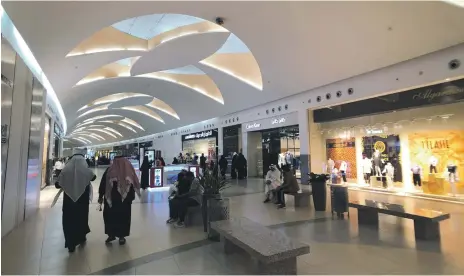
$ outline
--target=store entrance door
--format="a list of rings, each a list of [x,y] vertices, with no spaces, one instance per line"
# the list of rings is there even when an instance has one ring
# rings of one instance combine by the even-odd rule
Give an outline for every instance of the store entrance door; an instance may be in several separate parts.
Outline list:
[[[262,132],[262,144],[263,172],[262,177],[264,178],[268,171],[271,164],[277,165],[278,161],[278,157],[281,150],[281,146],[280,135],[279,129],[275,129],[271,130]]]

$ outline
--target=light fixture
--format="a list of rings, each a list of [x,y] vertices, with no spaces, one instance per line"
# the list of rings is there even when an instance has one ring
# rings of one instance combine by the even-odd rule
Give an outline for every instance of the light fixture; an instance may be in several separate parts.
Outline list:
[[[138,132],[127,124],[127,123],[120,122],[118,123],[117,124],[127,129],[132,131],[132,132],[136,133]]]
[[[128,106],[124,107],[121,107],[121,109],[135,112],[140,113],[147,116],[152,118],[164,124],[164,120],[155,112],[148,108],[144,106]]]
[[[91,128],[87,130],[95,131],[99,132],[104,133],[114,138],[117,138],[114,134],[107,130],[103,129],[102,129]]]
[[[143,131],[145,131],[143,127],[139,124],[133,120],[126,117],[127,118],[125,118],[122,120],[121,121],[136,127],[142,130]]]
[[[76,118],[78,118],[82,117],[91,113],[97,112],[100,111],[107,110],[109,106],[109,104],[104,105],[98,106],[83,113]]]

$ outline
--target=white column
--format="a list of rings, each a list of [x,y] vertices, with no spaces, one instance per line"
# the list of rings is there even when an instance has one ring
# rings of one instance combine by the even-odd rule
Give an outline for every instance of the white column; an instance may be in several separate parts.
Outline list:
[[[299,136],[300,142],[300,158],[301,164],[300,168],[301,174],[301,184],[308,185],[308,174],[311,170],[310,165],[310,128],[308,115],[308,111],[306,109],[304,110],[298,111]]]
[[[403,186],[405,191],[414,191],[414,186],[412,180],[411,168],[410,153],[408,134],[404,133],[399,134],[400,140],[401,158],[402,176]]]
[[[218,129],[218,152],[216,153],[218,157],[218,161],[220,157],[223,153],[223,129],[224,128],[220,127]]]
[[[27,166],[30,125],[30,117],[32,98],[32,74],[21,59],[17,57],[16,62],[12,106],[8,154],[7,160],[2,160],[2,162],[7,162],[7,167],[5,177],[5,187],[2,207],[2,237],[8,233],[24,219],[24,209],[28,164]]]
[[[324,173],[324,166],[326,159],[326,147],[325,142],[322,135],[318,129],[316,124],[313,119],[313,111],[308,111],[308,120],[310,133],[309,137],[310,155],[310,172],[318,173]]]
[[[59,147],[59,157],[63,157],[63,138],[60,138]]]
[[[52,159],[53,157],[55,145],[54,138],[54,127],[55,121],[53,117],[51,116],[50,122],[49,139],[49,146],[48,151],[49,149],[48,155],[48,159]]]
[[[365,184],[363,172],[362,155],[363,151],[362,142],[362,137],[360,136],[356,136],[355,141],[356,162],[357,166],[357,183],[360,184]]]

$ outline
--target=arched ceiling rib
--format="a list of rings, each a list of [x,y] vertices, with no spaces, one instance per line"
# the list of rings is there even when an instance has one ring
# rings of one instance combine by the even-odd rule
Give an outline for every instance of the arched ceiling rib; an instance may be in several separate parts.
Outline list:
[[[68,125],[77,125],[92,116],[113,113],[129,117],[144,127],[145,133],[122,130],[126,139],[159,132],[235,112],[272,101],[388,66],[464,42],[464,10],[439,2],[368,2],[284,2],[213,2],[209,3],[164,1],[154,5],[150,2],[64,2],[27,2],[9,1],[1,3],[29,46],[51,83],[67,113]],[[222,95],[224,106],[209,97],[202,97],[196,92],[176,83],[139,77],[115,77],[72,87],[81,79],[104,65],[121,60],[120,65],[131,65],[126,58],[145,55],[150,48],[149,41],[117,30],[111,25],[124,19],[139,17],[146,14],[162,14],[167,13],[189,14],[195,17],[212,20],[219,15],[225,18],[225,27],[231,32],[224,45],[215,53],[190,65],[200,70],[212,80]],[[174,109],[181,120],[160,113],[166,124],[162,124],[142,114],[125,110],[104,110],[76,119],[78,109],[101,97],[128,91],[147,94],[163,101]],[[67,54],[78,46],[82,46],[93,34],[99,35],[104,47],[115,47],[115,42],[128,49],[66,58]],[[251,70],[252,65],[240,66],[233,65],[236,60],[238,65],[253,63],[238,56],[245,55],[251,51],[260,70]],[[176,43],[175,36],[161,38],[151,45]],[[161,73],[181,74],[184,69],[171,68]],[[185,29],[183,36],[197,36]],[[150,24],[143,23],[139,26],[146,26],[149,32]],[[190,51],[188,44],[184,46],[183,51]],[[153,39],[159,34],[153,31],[154,37],[144,36]],[[94,46],[92,41],[88,40],[87,46]],[[185,75],[204,75],[193,72]],[[200,21],[186,26],[204,23]],[[119,130],[120,125],[111,125]],[[265,93],[257,93],[261,88]],[[241,44],[236,37],[247,45]],[[328,25],[327,18],[332,18]]]

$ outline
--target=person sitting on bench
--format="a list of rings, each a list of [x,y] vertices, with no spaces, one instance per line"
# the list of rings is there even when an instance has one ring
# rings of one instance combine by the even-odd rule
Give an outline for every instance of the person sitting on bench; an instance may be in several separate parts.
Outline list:
[[[283,184],[277,188],[276,187],[276,191],[278,202],[278,208],[284,208],[286,207],[285,202],[285,198],[284,194],[287,193],[296,193],[300,190],[296,177],[291,170],[291,167],[288,165],[284,165],[283,167],[282,165],[283,177]]]
[[[197,206],[201,205],[202,196],[203,192],[203,188],[200,184],[199,180],[194,176],[193,172],[189,171],[185,173],[184,180],[190,182],[190,188],[188,192],[183,194],[177,194],[169,201],[170,217],[167,222],[168,224],[175,223],[175,228],[181,228],[185,227],[184,220],[187,213],[188,206],[189,207]]]
[[[280,172],[275,165],[272,164],[269,168],[269,170],[266,175],[265,184],[266,184],[265,189],[265,193],[266,199],[265,197],[264,203],[266,203],[270,201],[272,196],[272,201],[277,201],[276,198],[275,189],[279,187],[281,184],[281,174]]]

